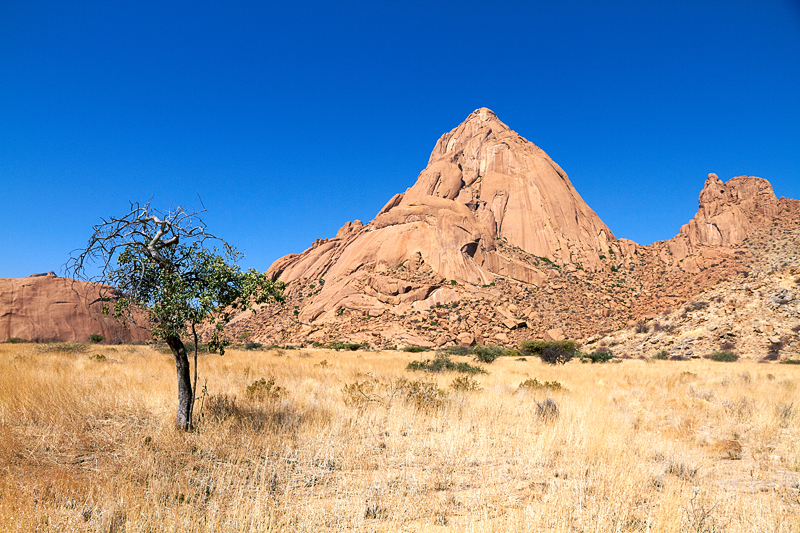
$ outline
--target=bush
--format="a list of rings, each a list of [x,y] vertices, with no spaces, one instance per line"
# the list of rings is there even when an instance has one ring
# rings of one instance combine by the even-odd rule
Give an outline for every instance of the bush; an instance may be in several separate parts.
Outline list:
[[[551,381],[540,382],[535,378],[529,379],[521,383],[520,384],[517,390],[518,392],[522,390],[551,390],[558,391],[563,390],[561,383],[557,381]]]
[[[8,343],[16,344],[17,343],[25,343],[29,342],[25,339],[17,337],[10,337],[5,341]]]
[[[636,333],[643,334],[641,333],[646,333],[649,331],[649,327],[644,321],[640,321],[636,323],[635,329]]]
[[[431,349],[427,347],[417,346],[411,346],[407,347],[403,347],[402,351],[412,353],[417,353],[426,352],[430,350]]]
[[[785,364],[800,364],[800,359],[787,359],[780,361],[780,363]]]
[[[249,342],[247,342],[244,346],[245,351],[246,350],[257,350],[263,347],[261,343],[253,341]]]
[[[477,360],[484,363],[491,363],[499,357],[504,355],[507,352],[504,348],[492,345],[478,345],[473,348],[472,352]]]
[[[467,355],[471,353],[471,348],[464,346],[454,346],[443,349],[441,352],[450,355],[462,356]]]
[[[406,381],[402,381],[398,383],[398,388],[405,393],[405,400],[419,410],[428,411],[436,410],[442,407],[447,397],[447,393],[439,388],[436,384],[431,382],[417,381],[410,382]]]
[[[665,360],[669,359],[669,354],[666,350],[662,350],[652,355],[652,359],[663,360]]]
[[[334,340],[327,344],[316,341],[312,343],[314,348],[331,349],[338,351],[345,350],[355,351],[361,349],[367,349],[371,346],[367,342],[361,343],[346,343],[338,340]],[[292,347],[286,346],[287,349],[296,349],[296,347]]]
[[[284,390],[281,387],[275,386],[275,379],[271,376],[268,381],[263,378],[254,382],[246,388],[246,395],[248,399],[256,401],[274,400],[278,398]]]
[[[104,336],[99,334],[93,334],[88,337],[91,342],[96,344],[101,342],[104,340]]]
[[[581,360],[588,359],[592,364],[597,363],[604,363],[609,361],[614,358],[611,350],[601,348],[596,351],[588,354],[581,354]]]
[[[569,361],[575,355],[576,349],[576,342],[571,340],[553,341],[529,341],[521,342],[520,349],[524,355],[532,355],[539,356],[543,362],[550,364],[563,364]]]
[[[98,362],[102,362],[107,360],[106,356],[104,354],[98,353],[89,357],[89,359]]]
[[[407,365],[407,370],[433,372],[454,371],[464,373],[476,374],[485,372],[482,368],[463,362],[455,362],[451,360],[446,356],[439,356],[432,360],[428,359],[421,361],[413,361]]]
[[[361,382],[355,382],[351,384],[345,384],[342,390],[344,397],[344,401],[346,405],[361,408],[365,407],[372,402],[381,402],[382,398],[378,393],[379,385],[377,381],[373,380],[366,380]]]
[[[461,376],[455,378],[450,385],[450,388],[456,391],[478,391],[482,389],[479,384],[475,379],[468,376]]]
[[[720,362],[733,362],[738,360],[738,356],[730,351],[715,351],[710,355],[710,359]]]

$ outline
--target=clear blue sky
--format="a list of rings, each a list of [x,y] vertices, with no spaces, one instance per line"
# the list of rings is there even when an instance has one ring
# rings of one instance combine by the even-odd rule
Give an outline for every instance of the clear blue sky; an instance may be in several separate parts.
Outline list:
[[[124,212],[130,200],[199,207],[198,193],[208,209],[207,225],[247,254],[243,264],[264,270],[280,255],[302,251],[318,237],[331,237],[346,220],[370,220],[391,196],[413,185],[437,139],[480,106],[490,107],[513,129],[545,150],[568,174],[582,196],[616,234],[644,244],[672,237],[697,210],[697,196],[709,171],[725,180],[744,174],[769,178],[777,194],[800,199],[800,0],[731,1],[515,2],[296,2],[144,1],[50,2],[3,0],[0,4],[0,278],[60,269],[72,249],[83,246],[100,217]]]

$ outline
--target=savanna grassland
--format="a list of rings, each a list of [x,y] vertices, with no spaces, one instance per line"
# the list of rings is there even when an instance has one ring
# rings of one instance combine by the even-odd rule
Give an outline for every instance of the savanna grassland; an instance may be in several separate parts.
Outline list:
[[[340,531],[781,532],[800,531],[800,366],[773,364],[625,360],[619,363],[548,366],[536,359],[505,357],[483,366],[487,374],[430,373],[405,370],[408,363],[431,354],[313,350],[229,351],[224,356],[200,354],[202,417],[193,433],[173,430],[176,384],[173,356],[145,346],[115,346],[0,344],[0,531]],[[476,364],[470,357],[452,359]]]

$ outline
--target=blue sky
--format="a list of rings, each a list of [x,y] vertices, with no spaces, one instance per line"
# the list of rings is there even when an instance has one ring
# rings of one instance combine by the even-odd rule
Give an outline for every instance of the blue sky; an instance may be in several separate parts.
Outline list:
[[[800,0],[684,2],[328,2],[48,2],[5,0],[0,3],[0,179],[3,189],[0,223],[0,278],[61,269],[71,250],[84,245],[99,218],[124,212],[130,200],[197,207],[202,196],[210,229],[247,253],[243,265],[265,270],[278,256],[302,251],[318,237],[330,237],[349,219],[370,220],[392,195],[412,185],[440,135],[456,126],[478,107],[488,106],[510,127],[545,150],[565,170],[582,196],[616,234],[644,244],[672,237],[696,212],[698,195],[709,171],[726,180],[745,173],[770,179],[778,196],[800,198]]]

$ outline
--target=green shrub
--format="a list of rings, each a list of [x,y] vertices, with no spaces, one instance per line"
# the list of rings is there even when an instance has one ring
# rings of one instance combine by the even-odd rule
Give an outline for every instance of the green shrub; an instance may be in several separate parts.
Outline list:
[[[441,352],[450,355],[462,356],[467,355],[471,353],[471,348],[464,346],[454,346],[443,349]]]
[[[554,341],[535,341],[529,340],[521,342],[520,349],[524,355],[534,355],[539,357],[544,362],[548,364],[563,364],[569,361],[575,354],[577,348],[575,341],[570,340]]]
[[[733,362],[738,360],[738,356],[734,353],[730,351],[715,351],[710,355],[710,359],[720,362]]]
[[[446,356],[437,356],[434,360],[427,359],[423,361],[413,361],[407,365],[407,370],[418,371],[435,372],[452,371],[471,374],[486,373],[482,368],[463,362],[455,362],[451,360]]]
[[[14,343],[12,344],[21,343],[26,343],[29,341],[27,340],[22,338],[16,337],[10,337],[5,341],[8,343]]]
[[[604,363],[610,361],[613,357],[612,351],[605,349],[601,348],[594,352],[587,354],[581,354],[581,360],[585,359],[590,360],[592,364],[597,363]]]
[[[93,334],[88,337],[91,342],[96,344],[101,342],[104,340],[104,336],[99,334]]]
[[[506,351],[505,349],[499,346],[491,345],[478,345],[473,348],[472,352],[477,360],[484,363],[491,363],[499,357],[504,355]]]
[[[782,364],[800,364],[800,359],[787,359],[779,361]]]
[[[528,379],[520,384],[517,390],[518,392],[522,390],[551,390],[558,391],[563,390],[561,383],[557,381],[549,381],[541,382],[534,378],[532,379]]]
[[[338,351],[345,350],[355,351],[361,349],[367,349],[371,346],[367,342],[361,343],[346,343],[338,340],[334,340],[327,344],[325,344],[316,341],[312,343],[314,348],[331,349]],[[296,349],[296,347],[287,345],[287,346],[281,348],[292,349]]]
[[[98,362],[102,362],[107,360],[106,356],[104,354],[98,353],[89,357],[89,359]]]
[[[665,350],[661,350],[652,355],[652,359],[663,360],[665,360],[669,359],[669,353]]]
[[[259,342],[251,341],[252,342],[247,342],[244,346],[245,351],[246,350],[256,350],[261,349],[263,345]]]
[[[417,346],[411,346],[407,347],[403,347],[402,351],[412,353],[417,353],[426,352],[430,350],[431,349],[427,347]]]

